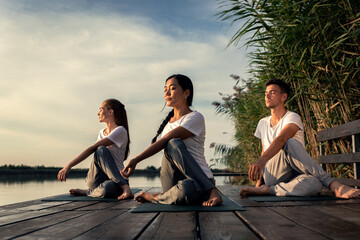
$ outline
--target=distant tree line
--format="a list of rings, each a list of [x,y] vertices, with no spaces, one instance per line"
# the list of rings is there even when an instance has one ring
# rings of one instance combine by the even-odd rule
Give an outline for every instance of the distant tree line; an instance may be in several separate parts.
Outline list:
[[[0,179],[4,179],[8,176],[39,176],[37,177],[46,176],[54,177],[55,179],[59,171],[63,168],[57,167],[45,167],[44,165],[40,166],[29,166],[21,164],[22,165],[6,165],[8,164],[0,166]],[[144,169],[138,169],[134,172],[134,176],[159,176],[161,167],[157,168],[154,166],[148,166]],[[89,169],[75,169],[77,168],[71,170],[69,174],[69,178],[74,177],[85,177]],[[215,173],[226,173],[231,171],[224,169],[211,169]]]

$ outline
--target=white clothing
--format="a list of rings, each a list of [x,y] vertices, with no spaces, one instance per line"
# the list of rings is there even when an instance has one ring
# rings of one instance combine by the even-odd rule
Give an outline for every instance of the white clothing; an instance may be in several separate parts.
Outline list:
[[[107,129],[106,128],[102,129],[99,134],[97,140],[98,141],[107,138],[114,143],[114,144],[107,146],[107,147],[111,154],[114,160],[119,171],[123,170],[124,166],[123,162],[124,162],[126,148],[128,141],[127,131],[123,126],[119,126],[113,130],[110,134],[106,136],[103,132]]]
[[[196,111],[187,114],[183,116],[183,117],[172,123],[168,122],[164,128],[162,132],[161,137],[165,136],[169,132],[174,129],[180,126],[184,128],[194,134],[194,135],[184,140],[183,141],[188,151],[191,155],[196,161],[204,172],[208,178],[213,178],[213,175],[206,161],[204,153],[205,133],[205,121],[203,115]]]
[[[300,117],[297,113],[289,111],[287,111],[283,117],[281,119],[275,126],[271,127],[270,120],[271,120],[271,116],[266,117],[260,120],[258,124],[254,135],[262,141],[263,151],[265,152],[272,142],[279,134],[286,125],[290,123],[296,124],[299,128],[299,130],[298,130],[293,138],[300,142],[304,147],[305,149],[304,132],[304,128]]]

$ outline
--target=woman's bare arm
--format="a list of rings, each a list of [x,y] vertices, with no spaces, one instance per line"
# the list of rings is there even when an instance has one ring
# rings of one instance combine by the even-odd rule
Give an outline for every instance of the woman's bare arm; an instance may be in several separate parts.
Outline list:
[[[152,156],[160,151],[165,148],[166,145],[168,141],[174,138],[179,138],[183,140],[189,137],[193,136],[193,133],[180,126],[168,132],[164,137],[163,137],[151,145],[147,148],[140,154],[134,158],[129,161],[127,165],[121,172],[121,173],[124,177],[128,177],[134,173],[136,165],[143,160]]]
[[[58,176],[57,176],[59,181],[66,181],[66,176],[70,171],[73,166],[75,166],[84,160],[88,157],[93,153],[94,153],[99,146],[108,146],[113,144],[113,142],[107,138],[105,138],[103,139],[98,141],[89,147],[87,148],[75,158],[66,165],[63,169],[59,171]]]

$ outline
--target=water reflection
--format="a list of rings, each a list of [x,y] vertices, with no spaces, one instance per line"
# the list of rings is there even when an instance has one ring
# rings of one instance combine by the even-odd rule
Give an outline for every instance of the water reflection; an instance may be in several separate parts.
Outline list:
[[[0,179],[0,205],[4,205],[47,197],[67,193],[70,188],[78,188],[85,189],[86,187],[85,178],[68,178],[66,182],[61,182],[57,181],[56,177],[39,177],[37,178],[25,176],[7,177],[5,179]],[[148,187],[161,187],[161,184],[159,176],[134,176],[129,179],[130,186],[135,188]],[[215,179],[217,185],[221,185],[234,184],[234,180],[236,182],[242,181],[239,177],[225,176],[216,176]]]

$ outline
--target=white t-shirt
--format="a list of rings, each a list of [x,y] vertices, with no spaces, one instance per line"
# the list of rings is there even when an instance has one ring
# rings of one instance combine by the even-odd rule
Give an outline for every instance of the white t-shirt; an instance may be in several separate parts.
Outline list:
[[[299,115],[293,112],[289,111],[287,111],[280,121],[274,126],[272,128],[270,124],[271,116],[266,117],[260,120],[258,124],[254,135],[262,141],[263,151],[265,152],[272,142],[279,134],[286,125],[290,123],[296,124],[299,128],[299,130],[298,130],[293,138],[299,141],[305,148],[304,133],[304,128],[301,119]]]
[[[184,140],[183,141],[188,151],[191,155],[196,161],[204,172],[208,178],[213,178],[213,175],[206,161],[204,154],[205,130],[205,121],[203,115],[196,111],[187,114],[183,116],[183,117],[172,123],[168,122],[164,128],[162,132],[161,137],[165,136],[169,132],[174,129],[180,126],[184,128],[194,134],[194,135]]]
[[[105,128],[101,130],[98,136],[97,141],[107,138],[113,142],[114,144],[107,146],[107,147],[115,161],[117,167],[118,167],[119,171],[123,170],[124,166],[123,162],[124,162],[126,147],[128,140],[127,131],[123,126],[119,126],[116,128],[107,136],[104,134]]]

